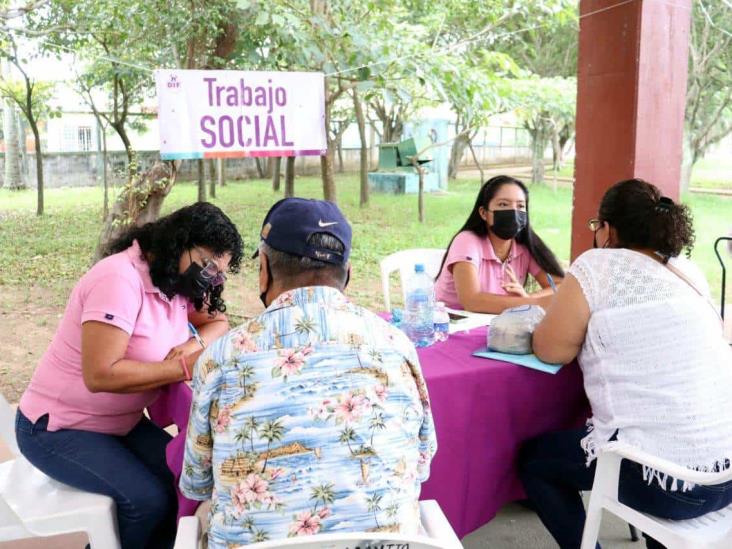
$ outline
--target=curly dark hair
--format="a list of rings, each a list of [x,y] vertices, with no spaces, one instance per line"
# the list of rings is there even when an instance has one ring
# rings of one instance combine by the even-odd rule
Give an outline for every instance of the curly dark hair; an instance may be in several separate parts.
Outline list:
[[[231,256],[228,272],[238,273],[243,253],[243,241],[235,225],[223,211],[215,205],[205,202],[200,202],[182,208],[156,221],[132,228],[108,244],[104,252],[103,257],[126,250],[136,240],[148,260],[152,282],[158,288],[170,299],[175,295],[175,285],[179,277],[179,261],[184,252],[196,246],[208,248],[218,257],[228,252]],[[205,304],[209,314],[213,315],[217,312],[225,312],[226,308],[224,301],[221,297],[223,284],[210,289],[203,298],[192,300],[196,310],[201,311]]]
[[[695,240],[692,215],[688,206],[674,202],[670,199],[662,196],[661,191],[654,185],[641,179],[629,179],[617,183],[608,189],[602,199],[599,209],[599,220],[607,222],[616,229],[618,238],[618,247],[648,249],[659,252],[665,259],[678,256],[684,248],[689,256]]]

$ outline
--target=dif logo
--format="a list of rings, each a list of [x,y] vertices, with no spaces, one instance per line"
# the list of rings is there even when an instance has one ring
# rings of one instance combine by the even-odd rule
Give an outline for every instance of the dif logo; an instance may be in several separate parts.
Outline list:
[[[168,89],[172,91],[176,91],[180,90],[181,86],[181,82],[178,80],[178,76],[174,74],[171,74],[166,85]]]

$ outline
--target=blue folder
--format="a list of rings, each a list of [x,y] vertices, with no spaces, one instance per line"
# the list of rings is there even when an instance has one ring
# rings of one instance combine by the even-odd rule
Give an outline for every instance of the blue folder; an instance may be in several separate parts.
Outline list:
[[[556,374],[561,368],[563,364],[554,364],[546,363],[538,359],[535,354],[519,355],[492,351],[485,348],[481,348],[473,352],[473,356],[492,359],[519,365],[529,368],[552,374]]]

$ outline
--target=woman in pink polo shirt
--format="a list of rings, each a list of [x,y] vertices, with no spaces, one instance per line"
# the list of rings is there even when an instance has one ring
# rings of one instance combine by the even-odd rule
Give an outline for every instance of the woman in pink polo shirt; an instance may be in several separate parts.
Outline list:
[[[499,313],[508,308],[523,304],[547,305],[552,296],[552,282],[559,285],[564,273],[555,256],[530,227],[528,211],[529,194],[525,184],[514,178],[502,175],[491,178],[481,188],[472,212],[463,226],[450,242],[437,277],[435,291],[437,300],[444,301],[448,307],[483,313]],[[524,288],[529,274],[538,282],[542,289],[529,295]]]
[[[132,549],[172,547],[175,533],[176,501],[174,478],[166,466],[165,449],[170,436],[143,416],[143,410],[156,399],[159,387],[191,378],[191,369],[202,347],[228,331],[222,292],[226,271],[237,273],[242,256],[242,240],[235,226],[219,208],[207,203],[198,203],[179,210],[155,222],[131,230],[109,245],[107,257],[95,264],[75,285],[53,340],[41,360],[19,404],[16,422],[16,436],[21,452],[36,467],[54,479],[83,490],[108,495],[115,500],[122,548]],[[188,322],[198,329],[198,338],[191,337]]]

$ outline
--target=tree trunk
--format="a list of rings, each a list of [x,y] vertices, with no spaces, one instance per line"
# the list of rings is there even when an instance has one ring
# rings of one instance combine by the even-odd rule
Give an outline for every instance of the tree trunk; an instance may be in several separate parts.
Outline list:
[[[223,158],[217,158],[217,176],[218,186],[221,187],[225,186],[225,162]]]
[[[285,182],[284,197],[294,197],[295,168],[295,156],[288,156],[286,162]]]
[[[216,165],[214,159],[208,159],[209,181],[209,193],[212,198],[216,198]]]
[[[369,154],[368,144],[366,134],[366,122],[363,110],[363,106],[357,91],[354,87],[353,94],[353,99],[355,112],[361,145],[360,150],[360,207],[364,207],[368,205],[369,197],[368,176]]]
[[[37,183],[37,215],[40,216],[44,214],[44,190],[43,167],[43,160],[41,148],[40,134],[38,129],[36,120],[30,117],[29,122],[34,136],[35,144],[36,167]]]
[[[546,132],[542,127],[530,131],[532,139],[532,182],[538,184],[543,183],[544,179],[544,151],[546,147],[548,137]]]
[[[103,256],[109,243],[118,237],[133,225],[139,226],[157,219],[164,200],[169,193],[175,183],[177,171],[176,163],[170,162],[164,162],[157,161],[150,169],[143,173],[130,176],[128,183],[120,194],[104,224],[93,260],[95,263]]]
[[[450,158],[448,169],[448,177],[452,180],[456,179],[459,168],[464,152],[468,145],[469,136],[465,134],[460,134],[453,140],[451,149]],[[457,126],[455,131],[458,131]]]
[[[563,166],[564,160],[564,154],[567,143],[570,141],[573,135],[573,128],[574,128],[572,124],[565,124],[559,133],[559,164],[560,170]]]
[[[323,183],[323,193],[324,199],[335,203],[337,202],[336,193],[333,161],[334,151],[331,143],[329,143],[326,155],[320,157],[321,163],[321,175]]]
[[[325,90],[325,122],[327,145],[327,150],[325,155],[320,157],[321,165],[321,176],[323,187],[323,193],[324,199],[336,203],[336,194],[333,161],[334,161],[335,145],[328,129],[330,128],[332,103],[328,77],[326,77],[324,82]]]
[[[479,171],[480,175],[480,184],[482,185],[485,181],[484,175],[484,171],[480,163],[473,146],[472,142],[472,138],[468,137],[468,146],[474,160],[476,166]]]
[[[266,162],[265,165],[265,178],[270,179],[272,178],[273,172],[273,163],[274,157],[268,157]]]
[[[198,192],[198,202],[206,202],[206,189],[205,172],[204,159],[197,159],[197,170]]]
[[[552,167],[553,171],[557,172],[561,169],[562,159],[562,154],[559,136],[559,132],[554,128],[551,133],[552,157]]]
[[[20,116],[20,113],[16,111],[17,131],[19,155],[20,161],[21,183],[24,187],[29,179],[29,169],[26,142],[26,134],[24,118]]]
[[[5,147],[5,164],[4,183],[6,188],[13,190],[17,190],[25,188],[21,175],[21,171],[17,130],[15,111],[15,105],[10,98],[5,98],[3,102],[3,127]]]
[[[391,116],[379,117],[379,118],[382,123],[382,143],[395,143],[401,140],[401,138],[403,131],[403,122],[399,117],[393,118]]]
[[[282,157],[273,157],[273,163],[272,190],[277,193],[280,189],[281,183],[281,177]]]
[[[266,175],[264,168],[262,164],[262,160],[258,157],[255,157],[255,162],[259,180],[260,179],[265,179]]]
[[[132,148],[131,143],[127,134],[126,129],[123,123],[113,123],[115,124],[110,124],[117,133],[124,145],[128,161],[128,171],[131,173],[135,164],[134,159],[134,152]]]
[[[343,173],[344,171],[343,149],[342,148],[342,137],[340,134],[336,140],[336,147],[338,162],[338,173]]]
[[[369,169],[371,170],[375,168],[374,163],[374,156],[373,152],[376,147],[376,133],[374,127],[370,123],[369,128]]]

